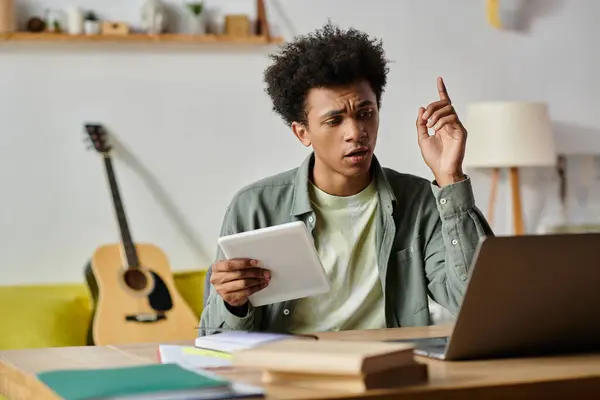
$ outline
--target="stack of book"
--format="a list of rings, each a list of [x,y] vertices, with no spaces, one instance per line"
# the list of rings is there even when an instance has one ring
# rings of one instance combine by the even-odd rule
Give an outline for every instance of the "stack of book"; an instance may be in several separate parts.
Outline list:
[[[287,339],[233,352],[231,361],[234,366],[254,368],[262,370],[262,379],[264,383],[276,385],[291,385],[314,388],[356,392],[362,392],[367,390],[392,388],[402,386],[422,384],[428,380],[427,366],[414,360],[413,346],[405,343],[391,343],[362,341],[324,340],[309,341],[298,339]]]

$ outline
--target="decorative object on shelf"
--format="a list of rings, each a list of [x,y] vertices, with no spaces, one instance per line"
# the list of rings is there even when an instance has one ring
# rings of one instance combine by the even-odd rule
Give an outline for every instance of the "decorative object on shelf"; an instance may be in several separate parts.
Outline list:
[[[206,34],[207,30],[204,10],[203,1],[191,1],[186,3],[186,9],[189,10],[189,14],[191,14],[190,33],[196,35],[201,35]]]
[[[47,9],[45,13],[46,17],[45,16],[46,26],[46,31],[56,33],[60,33],[63,31],[62,27],[61,18],[61,14],[60,10],[52,9]]]
[[[90,35],[96,35],[100,33],[100,22],[97,16],[93,11],[88,11],[90,12],[87,12],[84,18],[84,30],[85,34]]]
[[[241,37],[246,37],[250,35],[250,23],[248,15],[225,15],[225,34],[230,36]]]
[[[102,34],[107,35],[125,35],[129,34],[130,29],[128,24],[121,22],[104,21],[102,24]]]
[[[26,30],[29,32],[38,33],[42,32],[46,29],[46,25],[45,21],[41,18],[36,16],[29,18],[26,24]]]
[[[15,15],[14,0],[0,0],[0,33],[9,33],[15,31]]]
[[[533,102],[506,102],[498,101],[470,104],[467,109],[466,128],[469,135],[464,161],[465,167],[484,168],[491,168],[493,172],[488,214],[488,222],[492,225],[496,194],[501,168],[508,168],[512,195],[514,235],[525,235],[525,229],[522,212],[519,177],[519,167],[556,167],[557,161],[557,153],[546,104]]]
[[[141,14],[142,24],[142,29],[145,33],[152,34],[159,34],[166,31],[167,19],[165,7],[161,0],[145,0],[142,6]]]
[[[222,35],[224,28],[224,18],[220,8],[216,7],[211,7],[207,6],[203,7],[203,11],[206,33],[212,35]]]
[[[84,18],[83,13],[81,9],[77,7],[70,7],[66,9],[67,19],[68,23],[67,24],[67,29],[69,34],[74,35],[79,35],[83,33],[83,28]]]
[[[256,31],[256,35],[265,36],[269,41],[271,38],[270,29],[267,21],[267,17],[264,2],[264,0],[257,0],[257,8]]]

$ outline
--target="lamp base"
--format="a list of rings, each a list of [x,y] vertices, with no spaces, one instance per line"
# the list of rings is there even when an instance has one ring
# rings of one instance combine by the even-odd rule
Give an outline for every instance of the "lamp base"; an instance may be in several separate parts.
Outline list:
[[[522,235],[525,233],[521,199],[520,190],[519,173],[517,167],[511,167],[509,171],[510,175],[511,190],[512,196],[513,213],[513,217],[514,231],[515,235]]]
[[[525,234],[524,222],[522,210],[522,206],[520,190],[519,172],[517,167],[511,167],[509,170],[509,176],[511,188],[511,197],[513,208],[513,224],[514,234],[518,236]],[[488,222],[491,226],[493,224],[494,212],[496,204],[497,190],[500,178],[500,168],[494,168],[492,172],[492,179],[488,210]]]

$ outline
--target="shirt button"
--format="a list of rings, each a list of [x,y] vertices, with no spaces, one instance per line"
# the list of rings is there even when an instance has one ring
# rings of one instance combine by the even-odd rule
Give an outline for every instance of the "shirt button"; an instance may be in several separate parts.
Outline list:
[[[311,215],[309,218],[309,221],[311,224],[314,223],[315,218],[313,218],[315,217]]]
[[[451,245],[457,245],[458,244],[458,240],[457,239],[453,239],[451,243],[453,244]]]
[[[442,205],[446,204],[447,200],[444,198],[443,197],[440,201],[440,202]]]
[[[287,316],[288,315],[290,314],[289,308],[288,310],[287,308],[283,310],[283,314]]]

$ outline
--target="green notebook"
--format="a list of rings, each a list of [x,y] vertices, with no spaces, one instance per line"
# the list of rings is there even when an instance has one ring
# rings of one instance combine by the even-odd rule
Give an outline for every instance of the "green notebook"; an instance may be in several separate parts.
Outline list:
[[[135,399],[183,399],[209,397],[217,398],[232,392],[229,381],[215,377],[202,375],[183,368],[176,364],[154,364],[141,366],[118,368],[70,370],[61,370],[45,372],[38,374],[38,378],[65,400],[120,399],[130,400]]]

